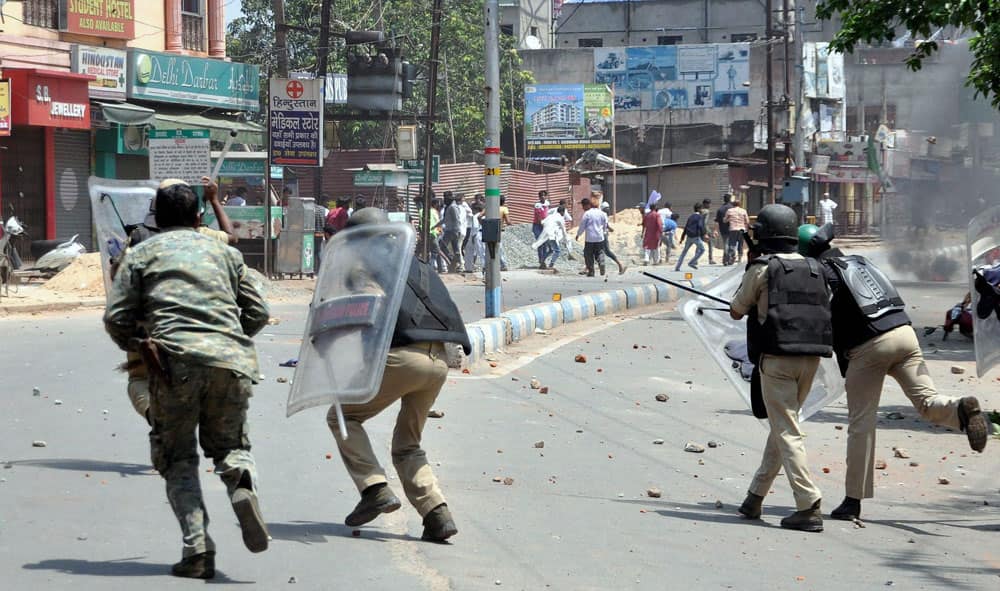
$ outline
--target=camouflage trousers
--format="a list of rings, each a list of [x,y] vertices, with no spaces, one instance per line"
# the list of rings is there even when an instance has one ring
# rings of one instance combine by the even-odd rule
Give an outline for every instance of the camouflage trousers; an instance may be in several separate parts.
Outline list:
[[[215,473],[221,477],[231,498],[238,486],[256,489],[257,475],[247,433],[246,417],[249,399],[252,395],[251,380],[230,370],[189,363],[175,357],[170,360],[171,386],[164,384],[154,376],[150,376],[151,457],[153,465],[165,480],[168,500],[182,530],[184,557],[215,550],[215,545],[207,531],[209,517],[204,504],[199,479],[199,457],[197,448],[199,441],[204,454],[215,462]]]

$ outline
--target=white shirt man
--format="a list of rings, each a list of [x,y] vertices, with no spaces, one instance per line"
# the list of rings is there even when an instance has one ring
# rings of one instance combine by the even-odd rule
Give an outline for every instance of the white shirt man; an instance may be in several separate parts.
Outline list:
[[[820,225],[824,225],[828,223],[834,223],[834,211],[839,205],[829,197],[829,193],[824,193],[824,198],[819,202],[820,210]]]

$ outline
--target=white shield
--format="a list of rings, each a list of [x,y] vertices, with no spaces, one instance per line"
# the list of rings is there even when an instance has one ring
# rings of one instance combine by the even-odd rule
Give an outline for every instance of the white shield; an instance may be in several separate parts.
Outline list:
[[[985,318],[980,318],[976,312],[980,296],[975,287],[975,279],[973,271],[981,267],[988,266],[1000,261],[1000,206],[995,206],[976,216],[970,222],[967,233],[967,247],[970,267],[969,271],[970,291],[972,298],[974,344],[976,358],[977,376],[981,377],[994,367],[1000,363],[1000,323],[994,313]]]
[[[360,404],[370,401],[380,388],[386,360],[412,260],[415,238],[413,228],[404,223],[361,225],[338,232],[325,246],[313,300],[307,320],[293,382],[287,404],[287,417],[308,407],[335,404],[339,416],[341,404]],[[346,438],[341,417],[341,432]]]
[[[733,361],[725,352],[725,344],[733,342],[746,343],[746,320],[734,321],[727,311],[719,311],[719,304],[701,296],[693,296],[684,300],[681,305],[681,313],[712,357],[726,375],[747,407],[751,409],[750,383],[742,378],[739,368],[733,368]],[[800,412],[800,420],[804,421],[844,394],[844,383],[835,360],[831,358],[822,358],[810,392]],[[737,268],[723,275],[702,290],[709,294],[730,301],[735,294],[743,277],[743,269]]]
[[[143,223],[149,211],[150,205],[155,196],[159,182],[152,180],[119,180],[90,177],[88,181],[89,192],[92,205],[92,214],[104,277],[105,293],[109,293],[111,285],[110,268],[110,258],[125,248],[128,242],[128,235],[125,226]]]

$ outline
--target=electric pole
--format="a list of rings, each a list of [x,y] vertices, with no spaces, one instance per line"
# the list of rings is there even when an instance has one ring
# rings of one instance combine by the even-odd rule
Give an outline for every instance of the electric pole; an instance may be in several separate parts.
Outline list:
[[[422,232],[422,255],[425,260],[429,260],[430,249],[429,245],[432,235],[430,224],[431,197],[432,191],[433,144],[435,120],[437,83],[440,45],[440,35],[443,5],[443,0],[434,0],[432,15],[430,62],[428,67],[427,109],[426,114],[424,166],[423,197],[423,208],[421,224]],[[430,261],[432,267],[437,268],[437,261]]]
[[[275,34],[275,52],[277,63],[277,69],[278,77],[287,79],[288,73],[287,30],[285,26],[284,4],[284,0],[272,0],[272,10],[274,18]]]
[[[326,79],[328,68],[328,61],[330,38],[330,27],[332,4],[332,0],[322,0],[321,13],[321,22],[317,60],[317,70],[316,77],[320,79],[324,90],[323,107],[325,110],[325,99]],[[315,168],[314,175],[314,196],[316,204],[322,204],[323,186],[323,166]],[[324,149],[321,144],[320,150]]]
[[[785,110],[786,129],[784,139],[784,176],[785,182],[791,177],[792,169],[791,163],[792,159],[792,97],[790,73],[790,62],[792,55],[790,46],[792,27],[789,17],[789,0],[782,0],[783,47],[784,67],[784,84],[783,89],[784,95],[783,106]]]
[[[766,40],[766,84],[767,152],[768,203],[775,203],[775,177],[774,173],[775,157],[775,139],[773,109],[774,105],[773,94],[773,0],[766,0],[765,10],[766,16],[765,36]]]
[[[501,244],[500,195],[500,86],[499,59],[499,9],[498,0],[485,0],[485,57],[486,71],[485,75],[487,96],[485,162],[485,181],[486,215],[483,237],[487,239],[487,252],[485,282],[485,316],[489,318],[498,317],[502,311],[501,266],[499,257]]]

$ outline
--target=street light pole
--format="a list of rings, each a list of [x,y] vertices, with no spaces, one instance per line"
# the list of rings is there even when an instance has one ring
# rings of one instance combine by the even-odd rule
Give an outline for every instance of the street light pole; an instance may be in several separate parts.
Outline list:
[[[489,318],[498,317],[502,311],[501,267],[500,254],[501,239],[500,198],[500,83],[499,60],[499,0],[486,0],[484,8],[485,24],[485,58],[486,70],[485,74],[487,107],[486,116],[485,174],[486,224],[484,232],[488,226],[491,233],[487,248],[485,276],[485,316]]]

